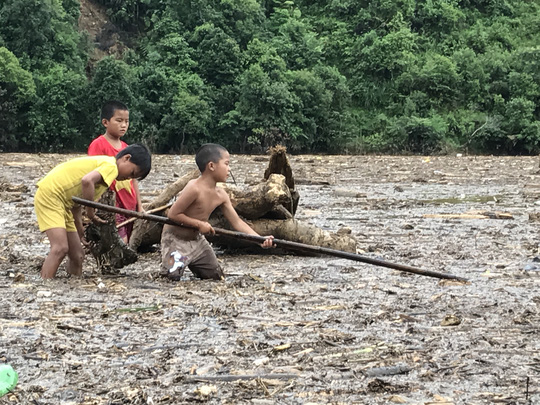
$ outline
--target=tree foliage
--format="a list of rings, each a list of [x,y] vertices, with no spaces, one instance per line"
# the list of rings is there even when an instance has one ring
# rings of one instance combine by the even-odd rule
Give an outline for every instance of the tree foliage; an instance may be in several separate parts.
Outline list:
[[[8,150],[11,144],[14,149],[20,147],[17,133],[23,133],[27,128],[27,110],[31,105],[36,93],[35,85],[31,74],[20,66],[19,60],[6,47],[0,47],[0,151]]]
[[[540,153],[540,3],[522,0],[329,0],[86,0],[107,10],[108,29],[118,34],[120,46],[97,55],[88,43],[95,40],[76,27],[80,14],[80,0],[6,0],[0,3],[0,150],[82,150],[102,129],[98,114],[104,100],[119,99],[129,105],[131,124],[125,140],[145,142],[158,152],[193,152],[202,142],[220,142],[235,152],[262,151],[269,146],[280,142],[297,152],[445,153],[457,150],[485,153]]]

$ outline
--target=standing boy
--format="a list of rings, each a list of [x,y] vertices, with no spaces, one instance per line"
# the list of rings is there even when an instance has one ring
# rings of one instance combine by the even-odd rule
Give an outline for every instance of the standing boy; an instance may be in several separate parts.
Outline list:
[[[151,156],[147,148],[141,145],[134,144],[124,149],[114,157],[104,156],[90,156],[72,159],[57,166],[37,183],[38,189],[34,198],[34,204],[40,231],[45,232],[50,242],[50,251],[43,264],[41,272],[42,278],[54,278],[58,268],[65,256],[68,255],[67,272],[72,275],[81,276],[84,251],[81,242],[85,243],[81,209],[80,205],[75,205],[72,200],[73,196],[81,197],[88,200],[97,200],[112,183],[116,179],[120,181],[133,178],[144,179],[151,170]],[[95,222],[105,222],[99,218],[95,216],[95,210],[90,207],[85,207],[88,218]]]
[[[253,229],[238,216],[227,194],[221,187],[217,187],[216,183],[226,181],[229,171],[229,153],[224,147],[216,144],[204,144],[196,154],[196,162],[201,174],[198,178],[190,181],[180,194],[177,200],[169,211],[168,217],[193,229],[169,225],[164,225],[161,241],[162,257],[161,274],[173,280],[179,281],[186,265],[196,276],[202,279],[215,279],[219,280],[224,278],[223,271],[212,248],[202,234],[215,234],[215,231],[208,222],[210,215],[217,207],[221,207],[223,214],[235,230],[249,234],[258,235]],[[268,236],[261,246],[265,248],[273,246],[273,236]]]
[[[92,141],[88,149],[88,155],[99,155],[116,156],[120,151],[128,146],[121,138],[126,133],[129,126],[129,112],[126,105],[118,101],[109,101],[102,107],[101,116],[102,123],[106,130],[104,134]],[[125,181],[113,181],[111,188],[116,194],[116,206],[121,208],[143,212],[143,211],[137,180],[127,180]],[[126,244],[129,240],[133,227],[133,222],[124,226],[119,229],[119,235]],[[116,224],[123,222],[128,218],[120,214],[116,214]]]

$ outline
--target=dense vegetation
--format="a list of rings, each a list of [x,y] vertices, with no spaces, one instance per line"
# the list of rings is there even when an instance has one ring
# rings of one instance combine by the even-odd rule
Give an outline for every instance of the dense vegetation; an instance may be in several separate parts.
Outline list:
[[[106,99],[118,99],[130,105],[131,125],[126,141],[145,141],[155,152],[192,151],[203,142],[220,142],[235,152],[251,152],[279,142],[298,152],[340,152],[443,153],[453,151],[488,153],[538,153],[540,149],[540,2],[522,0],[92,0],[108,10],[108,30],[115,32],[117,45],[111,55],[96,57],[94,38],[78,29],[79,0],[3,0],[0,4],[0,151],[34,151],[83,150],[100,131],[99,110]]]

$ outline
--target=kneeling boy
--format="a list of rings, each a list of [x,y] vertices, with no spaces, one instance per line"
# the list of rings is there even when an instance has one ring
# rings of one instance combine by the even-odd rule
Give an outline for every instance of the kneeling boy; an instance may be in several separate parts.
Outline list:
[[[43,264],[41,272],[42,278],[54,278],[58,268],[65,256],[68,255],[67,273],[78,276],[82,275],[82,265],[84,257],[84,252],[81,242],[85,243],[81,209],[80,205],[75,205],[72,200],[73,196],[81,197],[88,200],[97,200],[104,193],[114,180],[143,179],[147,176],[151,168],[151,156],[147,148],[141,145],[135,144],[120,151],[115,157],[105,156],[91,156],[72,159],[55,167],[41,180],[37,184],[38,188],[34,200],[35,209],[39,227],[41,232],[45,232],[50,242],[50,251]],[[96,222],[104,222],[99,218],[95,216],[95,209],[86,206],[86,212],[89,219]]]
[[[238,216],[227,194],[221,187],[217,187],[216,183],[226,181],[229,173],[229,153],[223,146],[215,144],[204,144],[197,153],[195,160],[201,174],[197,179],[191,180],[181,192],[178,199],[169,211],[168,217],[193,229],[179,227],[166,224],[163,229],[161,242],[162,256],[161,274],[177,282],[181,278],[186,265],[198,277],[202,279],[224,279],[224,274],[212,248],[202,234],[215,234],[214,230],[208,222],[210,215],[217,207],[221,207],[223,214],[235,230],[249,234],[258,235],[253,229]],[[273,246],[273,236],[268,236],[261,246],[265,248]]]

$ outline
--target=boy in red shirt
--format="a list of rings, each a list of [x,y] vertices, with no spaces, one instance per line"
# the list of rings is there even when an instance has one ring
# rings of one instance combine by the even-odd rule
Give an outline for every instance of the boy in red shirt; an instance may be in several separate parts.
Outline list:
[[[120,151],[128,146],[125,142],[120,139],[126,132],[129,126],[129,111],[126,105],[118,101],[109,101],[102,107],[101,116],[102,124],[106,129],[105,133],[92,141],[88,149],[88,155],[99,155],[116,156]],[[137,179],[122,181],[116,181],[112,183],[110,188],[116,193],[116,206],[121,208],[143,212]],[[133,222],[120,228],[118,233],[124,242],[128,243],[133,227]],[[117,213],[116,218],[117,225],[128,218]]]

